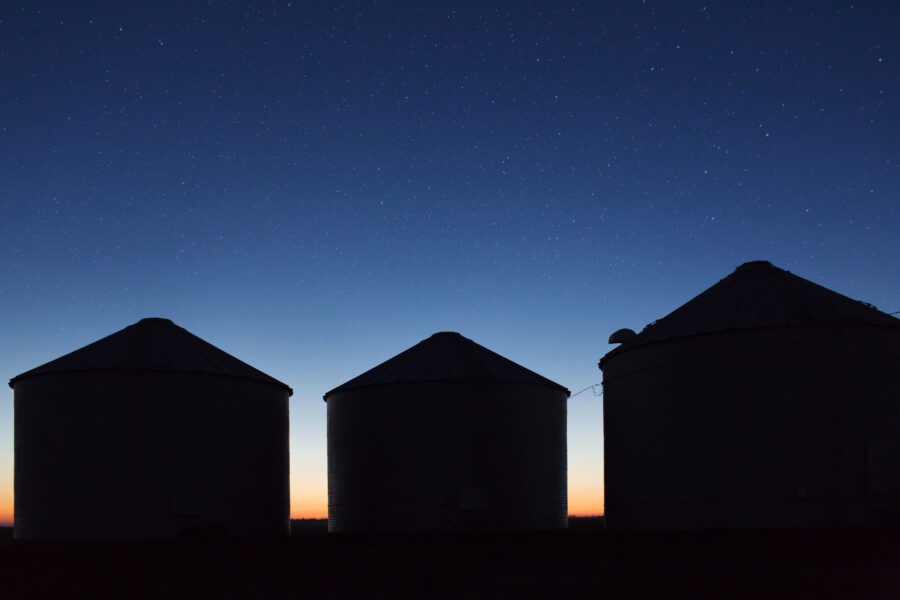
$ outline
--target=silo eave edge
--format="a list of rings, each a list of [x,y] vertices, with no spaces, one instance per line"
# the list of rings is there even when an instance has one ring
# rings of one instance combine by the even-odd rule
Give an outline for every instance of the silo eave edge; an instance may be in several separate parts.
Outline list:
[[[212,373],[204,371],[195,371],[175,369],[73,369],[69,370],[61,370],[43,373],[38,373],[30,374],[26,373],[15,377],[9,380],[8,384],[10,388],[15,389],[15,384],[21,381],[26,380],[34,379],[39,377],[77,373],[129,372],[140,373],[175,373],[227,378],[249,381],[281,389],[288,392],[289,397],[293,395],[294,391],[291,387],[281,381],[275,380],[269,381],[252,377],[243,376],[224,373]]]
[[[839,323],[832,325],[822,323],[794,324],[733,328],[707,332],[691,333],[685,335],[630,345],[623,345],[607,352],[598,362],[598,367],[602,369],[604,364],[616,357],[629,351],[662,345],[668,343],[739,332],[760,331],[770,331],[781,330],[839,326],[844,327],[870,327],[889,330],[896,329],[889,325],[863,322],[859,323]]]
[[[518,381],[496,380],[438,379],[424,379],[420,380],[414,380],[378,383],[369,383],[351,387],[345,387],[341,386],[333,389],[323,395],[323,401],[327,402],[328,398],[336,393],[367,388],[377,388],[389,386],[412,384],[459,383],[482,384],[480,385],[493,384],[504,385],[515,384],[553,389],[564,393],[567,400],[571,395],[570,390],[561,385],[554,382],[546,383]]]

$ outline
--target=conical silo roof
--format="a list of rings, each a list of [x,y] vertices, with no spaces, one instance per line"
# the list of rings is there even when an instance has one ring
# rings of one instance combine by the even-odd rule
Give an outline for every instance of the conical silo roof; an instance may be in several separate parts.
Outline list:
[[[823,325],[864,325],[900,328],[900,321],[864,302],[852,299],[775,266],[769,262],[760,260],[745,263],[737,267],[734,272],[664,317],[648,325],[639,333],[628,339],[601,359],[601,363],[612,356],[628,349],[649,344],[698,335],[759,328]]]
[[[438,332],[394,357],[326,393],[324,398],[341,391],[374,385],[419,382],[460,381],[523,383],[553,387],[570,394],[566,388],[480,345],[456,332]]]
[[[216,347],[165,318],[145,318],[119,331],[61,357],[18,375],[9,381],[10,388],[21,379],[51,373],[98,371],[157,371],[199,373],[244,378],[272,384],[292,392],[290,387]]]

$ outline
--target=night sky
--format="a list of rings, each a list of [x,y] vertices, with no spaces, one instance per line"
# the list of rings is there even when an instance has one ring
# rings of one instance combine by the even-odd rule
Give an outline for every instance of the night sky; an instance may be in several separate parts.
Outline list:
[[[900,3],[896,2],[646,2],[305,3],[288,1],[175,3],[29,2],[0,4],[0,374],[6,379],[148,316],[164,316],[291,386],[292,515],[318,518],[326,513],[325,392],[439,330],[454,330],[576,391],[601,381],[596,360],[611,348],[606,339],[618,327],[640,328],[694,296],[747,260],[762,259],[889,312],[900,310]],[[589,390],[569,403],[570,513],[602,513],[602,400]],[[10,521],[12,498],[12,390],[4,388],[0,410],[0,521]]]

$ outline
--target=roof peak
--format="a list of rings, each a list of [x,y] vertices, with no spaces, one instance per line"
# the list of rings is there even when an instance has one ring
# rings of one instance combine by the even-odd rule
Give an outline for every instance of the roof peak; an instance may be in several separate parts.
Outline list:
[[[292,393],[288,386],[207,342],[166,318],[152,317],[143,319],[77,350],[14,377],[9,383],[12,388],[19,379],[54,373],[96,371],[144,371],[198,373],[250,379],[279,386]]]
[[[634,347],[704,334],[763,328],[826,325],[858,325],[900,328],[900,321],[868,304],[848,297],[782,269],[765,260],[756,260],[741,264],[731,274],[663,317],[649,324],[638,334],[625,340],[619,340],[621,346],[610,351],[602,360]]]
[[[434,334],[384,362],[326,393],[324,399],[337,392],[374,385],[457,381],[491,383],[519,383],[549,386],[569,394],[566,388],[484,347],[456,332],[442,331]]]

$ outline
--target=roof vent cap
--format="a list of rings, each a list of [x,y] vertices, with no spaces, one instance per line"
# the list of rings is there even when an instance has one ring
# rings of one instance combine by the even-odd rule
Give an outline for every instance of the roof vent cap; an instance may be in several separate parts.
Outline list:
[[[738,266],[735,270],[735,272],[740,272],[749,270],[768,269],[775,268],[770,261],[764,260],[756,260],[752,261],[746,262]]]

